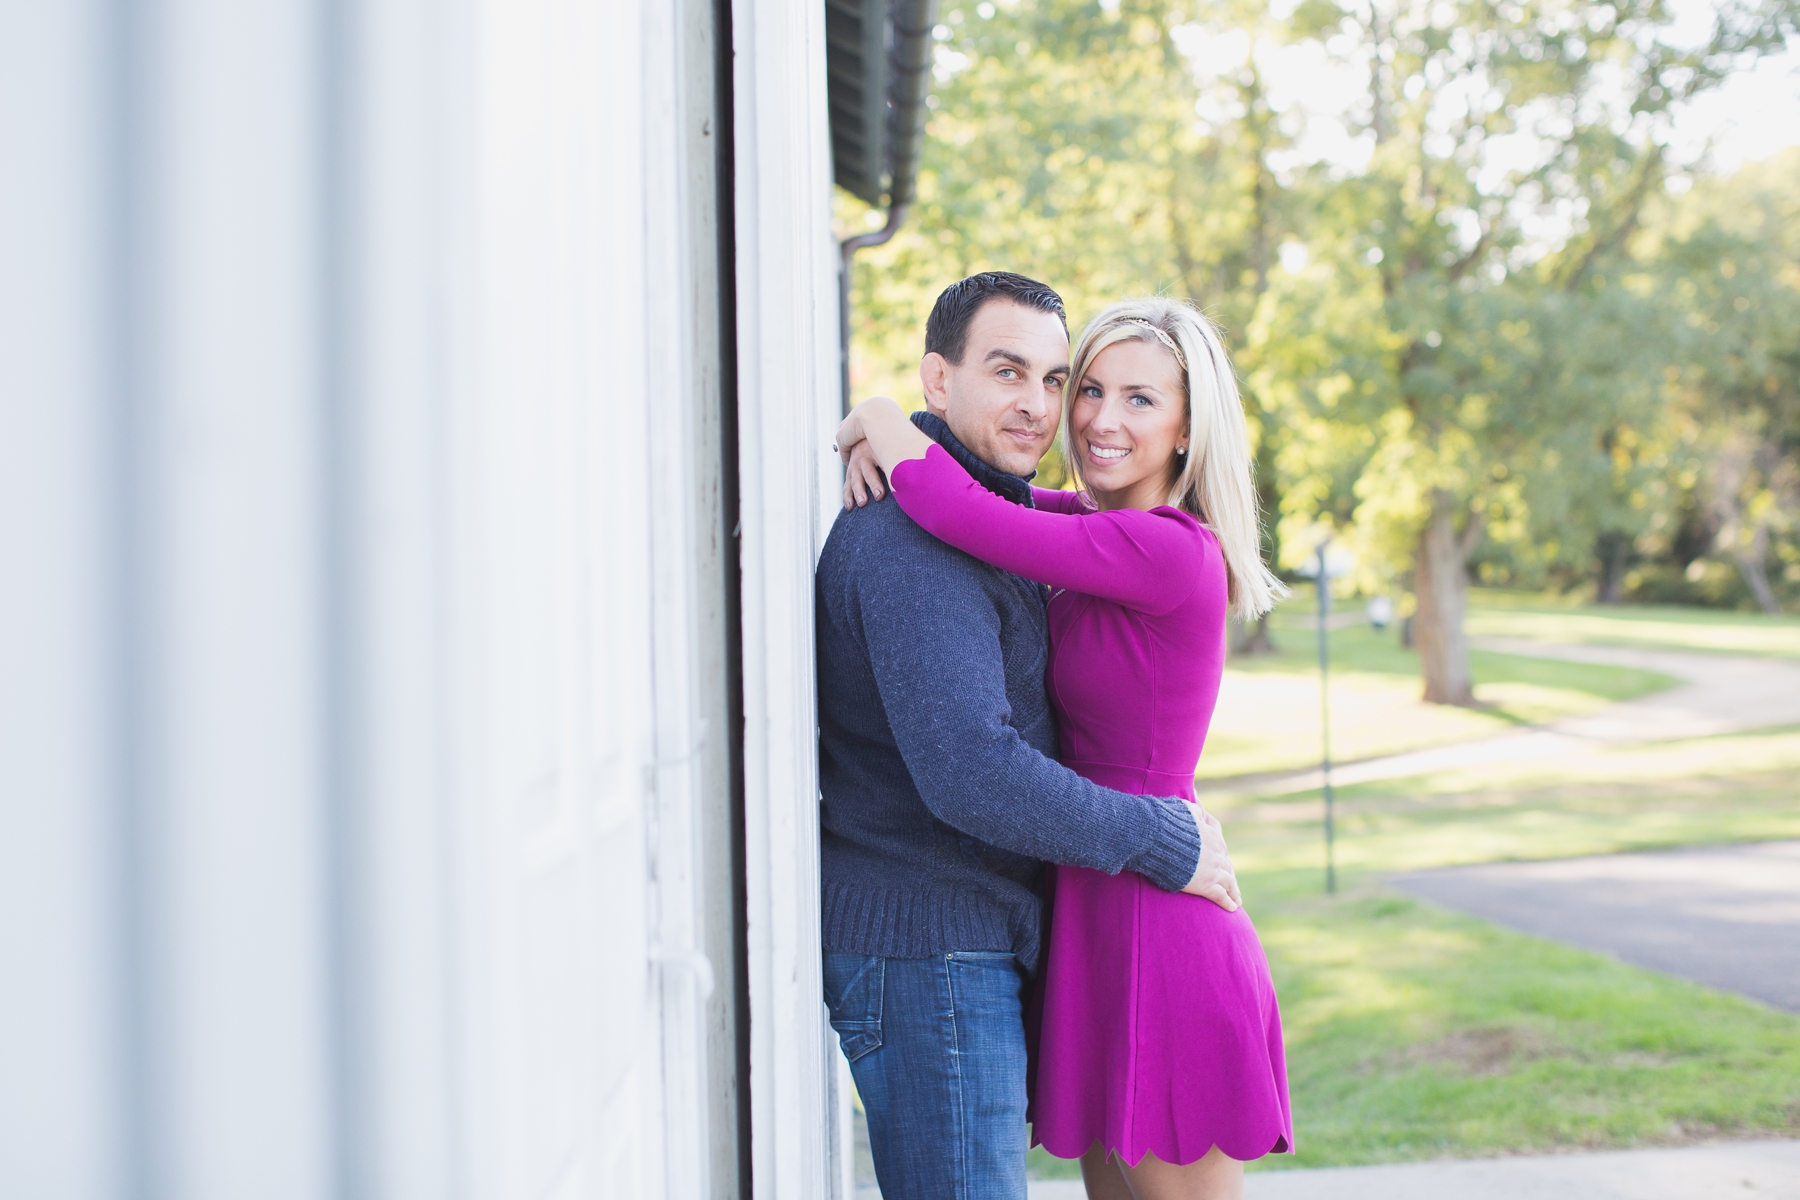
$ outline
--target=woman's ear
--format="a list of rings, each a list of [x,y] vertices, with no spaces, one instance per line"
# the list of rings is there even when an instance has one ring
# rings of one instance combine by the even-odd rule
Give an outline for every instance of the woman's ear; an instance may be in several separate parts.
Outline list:
[[[920,372],[921,383],[928,409],[941,417],[947,410],[947,387],[950,364],[944,356],[936,352],[928,352],[921,361]]]

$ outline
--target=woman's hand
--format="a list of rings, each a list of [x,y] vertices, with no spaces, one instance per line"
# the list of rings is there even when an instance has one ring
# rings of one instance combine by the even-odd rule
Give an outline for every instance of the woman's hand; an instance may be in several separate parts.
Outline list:
[[[846,466],[843,499],[845,510],[866,505],[871,498],[879,502],[885,495],[886,482],[868,440],[857,441],[845,458]]]
[[[870,498],[879,501],[885,495],[887,484],[869,440],[869,423],[895,420],[908,425],[904,413],[891,398],[876,396],[863,401],[844,418],[837,430],[833,446],[846,466],[844,505],[846,510],[867,504]]]

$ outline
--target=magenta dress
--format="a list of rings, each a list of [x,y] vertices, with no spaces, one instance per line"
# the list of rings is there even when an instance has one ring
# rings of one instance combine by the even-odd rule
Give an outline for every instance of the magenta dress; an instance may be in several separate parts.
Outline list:
[[[1034,1139],[1060,1158],[1078,1158],[1096,1141],[1133,1166],[1148,1152],[1171,1164],[1196,1162],[1215,1146],[1239,1161],[1292,1150],[1293,1141],[1279,1010],[1264,950],[1246,912],[1227,913],[1208,900],[1165,892],[1138,874],[1053,867],[1048,948],[1037,998],[1041,1006],[1031,1109]],[[1174,508],[1089,512],[1073,493],[1034,489],[1037,510],[1010,503],[981,487],[939,446],[924,459],[901,462],[892,474],[893,494],[908,514],[932,535],[993,565],[1049,586],[1050,665],[1045,683],[1059,720],[1062,763],[1091,781],[1132,794],[1194,797],[1194,773],[1216,701],[1225,657],[1227,575],[1218,542],[1195,518]]]

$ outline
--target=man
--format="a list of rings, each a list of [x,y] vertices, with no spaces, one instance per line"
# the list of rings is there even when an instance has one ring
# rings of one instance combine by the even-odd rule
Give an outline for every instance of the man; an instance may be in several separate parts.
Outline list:
[[[1129,795],[1094,785],[1055,763],[1056,733],[1044,686],[1047,634],[1043,589],[935,541],[894,504],[874,503],[839,516],[817,571],[825,997],[867,1113],[876,1169],[885,1200],[1025,1200],[1025,994],[1040,948],[1042,862],[1139,872],[1163,888],[1230,901],[1237,888],[1218,838],[1201,838],[1200,810],[1178,799]],[[941,294],[928,321],[921,377],[929,411],[913,418],[983,485],[1009,501],[1031,504],[1029,479],[1057,431],[1069,368],[1069,342],[1061,299],[1043,283],[991,271],[962,280]]]

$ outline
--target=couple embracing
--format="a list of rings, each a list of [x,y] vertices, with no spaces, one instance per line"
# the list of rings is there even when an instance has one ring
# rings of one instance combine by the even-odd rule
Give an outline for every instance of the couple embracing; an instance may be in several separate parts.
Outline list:
[[[1239,894],[1220,825],[1194,801],[1194,774],[1221,681],[1228,613],[1251,618],[1269,609],[1282,587],[1262,563],[1247,430],[1232,370],[1215,327],[1195,309],[1162,298],[1120,302],[1093,318],[1071,354],[1062,301],[1050,287],[1011,273],[989,272],[956,282],[939,297],[928,321],[921,375],[928,410],[908,419],[892,401],[872,398],[856,408],[837,432],[848,469],[845,500],[817,570],[825,1001],[867,1113],[875,1169],[885,1200],[1024,1200],[1027,1135],[1061,1158],[1078,1158],[1092,1200],[1210,1200],[1242,1196],[1243,1161],[1293,1147],[1279,1014],[1265,956]],[[1034,490],[1029,481],[1060,427],[1075,491]]]

